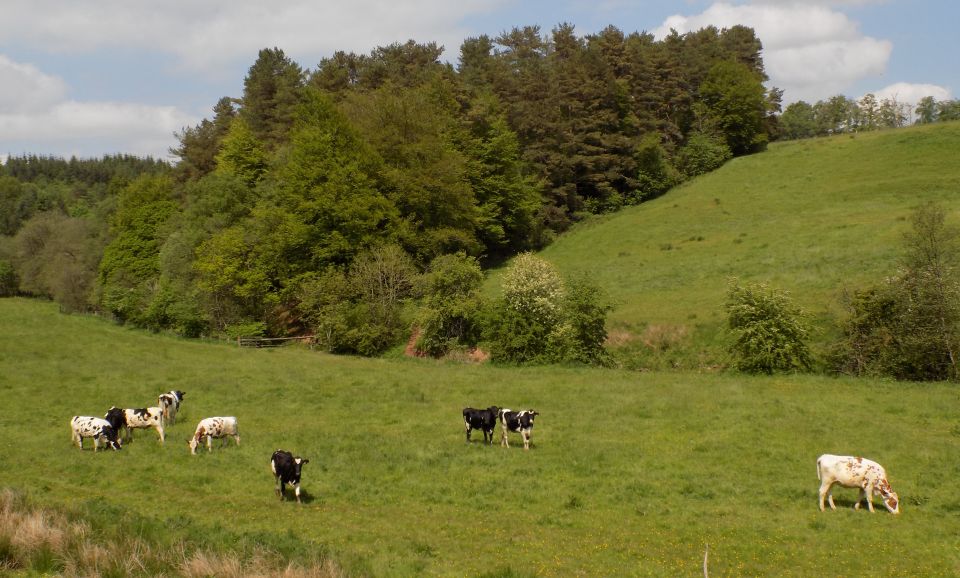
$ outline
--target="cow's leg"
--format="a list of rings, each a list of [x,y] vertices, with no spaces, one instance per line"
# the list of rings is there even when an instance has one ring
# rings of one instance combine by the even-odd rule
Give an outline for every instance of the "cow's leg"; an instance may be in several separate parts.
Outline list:
[[[277,483],[277,487],[275,488],[275,492],[282,502],[284,499],[283,491],[284,491],[282,478],[278,476],[276,478]]]
[[[530,431],[526,430],[522,430],[521,433],[523,440],[524,444],[524,448],[525,450],[529,450],[530,440]]]
[[[824,480],[821,484],[818,494],[819,500],[819,509],[821,512],[825,510],[825,506],[824,501],[828,491],[831,485]]]
[[[157,426],[156,429],[159,435],[159,438],[162,444],[165,440],[165,435],[164,428],[161,426]]]
[[[868,508],[870,513],[874,513],[873,496],[874,486],[872,482],[869,482],[867,486],[863,491],[866,499]]]
[[[859,490],[856,503],[855,502],[854,508],[855,510],[859,510],[864,497],[864,489],[861,487]]]
[[[72,444],[78,446],[81,450],[82,448],[82,437],[80,437],[76,431],[73,431],[71,435]]]
[[[296,499],[298,503],[298,504],[303,502],[301,502],[300,491],[300,485],[301,484],[297,483],[294,486]]]
[[[237,446],[241,445],[240,444],[240,436],[237,434],[238,435],[234,435],[233,437],[235,441]]]
[[[212,436],[208,435],[206,437],[206,444],[208,449],[208,453],[212,451]]]
[[[466,441],[468,444],[471,440],[471,428],[469,424],[465,418],[465,429]]]

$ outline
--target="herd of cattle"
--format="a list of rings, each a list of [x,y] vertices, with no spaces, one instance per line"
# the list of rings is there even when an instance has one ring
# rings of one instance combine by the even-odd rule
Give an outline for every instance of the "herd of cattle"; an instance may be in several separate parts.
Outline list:
[[[164,424],[173,424],[185,395],[183,391],[175,390],[159,395],[157,407],[133,409],[110,408],[103,418],[87,416],[74,416],[71,421],[73,442],[83,450],[83,438],[92,438],[95,452],[102,444],[115,450],[122,450],[121,430],[125,431],[127,440],[131,439],[133,429],[156,429],[161,442],[165,440]],[[864,497],[870,512],[874,512],[873,496],[878,495],[887,509],[894,514],[899,514],[899,496],[890,486],[884,468],[874,461],[860,457],[825,454],[817,459],[817,475],[821,483],[819,491],[819,509],[823,512],[825,497],[832,509],[836,510],[831,489],[834,485],[861,490],[853,509],[859,509]],[[486,444],[492,444],[497,421],[501,423],[500,446],[509,447],[508,432],[519,433],[525,450],[529,450],[534,420],[540,413],[532,409],[516,411],[492,406],[486,409],[464,408],[462,412],[467,442],[471,441],[472,430],[482,430]],[[301,501],[300,483],[302,466],[310,461],[279,449],[271,455],[270,465],[277,484],[275,490],[280,499],[284,499],[284,488],[289,485],[293,488],[297,501]],[[197,447],[205,441],[208,451],[212,451],[211,439],[222,439],[221,445],[231,436],[239,446],[240,439],[236,417],[210,417],[200,421],[189,443],[190,452],[195,455]]]
[[[71,420],[72,440],[82,451],[84,438],[92,438],[95,452],[103,445],[114,450],[121,450],[123,439],[131,440],[133,429],[156,429],[161,443],[165,441],[164,426],[175,423],[176,416],[186,392],[175,390],[159,395],[158,406],[134,409],[110,408],[103,418],[88,416],[74,416]],[[236,417],[207,417],[199,422],[193,436],[188,442],[191,454],[196,454],[196,450],[205,440],[208,451],[212,451],[211,439],[222,439],[221,446],[231,436],[238,446],[240,439]],[[280,498],[284,498],[283,490],[287,484],[293,487],[297,502],[301,501],[300,482],[301,468],[308,460],[293,456],[290,452],[279,449],[271,455],[271,470],[277,482],[276,492]],[[121,431],[125,432],[124,437],[120,436]]]

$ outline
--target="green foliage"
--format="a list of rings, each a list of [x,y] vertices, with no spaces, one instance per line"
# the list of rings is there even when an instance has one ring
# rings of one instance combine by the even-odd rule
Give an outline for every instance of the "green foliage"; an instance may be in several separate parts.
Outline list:
[[[232,120],[226,133],[223,137],[219,152],[215,156],[217,170],[222,173],[238,177],[249,186],[253,187],[263,179],[268,167],[268,158],[266,148],[249,127],[245,119],[240,116]]]
[[[526,253],[518,256],[504,274],[502,280],[503,295],[486,311],[484,319],[484,339],[489,344],[492,359],[497,362],[518,363],[568,363],[601,364],[608,360],[603,348],[606,338],[605,317],[611,307],[605,302],[602,290],[584,278],[578,278],[568,286],[554,266],[542,258]]]
[[[645,136],[637,147],[636,154],[638,173],[637,181],[638,185],[635,202],[642,200],[648,200],[659,196],[681,181],[681,176],[677,170],[670,162],[666,153],[659,141],[659,136],[652,133]]]
[[[305,83],[304,74],[299,65],[286,56],[281,48],[260,49],[256,62],[250,68],[244,82],[244,90],[241,109],[239,114],[257,142],[262,143],[267,149],[272,150],[286,140],[286,136],[293,125],[296,109],[302,97],[302,89]]]
[[[768,138],[764,121],[767,109],[766,90],[762,83],[763,79],[746,65],[731,61],[720,61],[713,65],[700,88],[700,94],[708,110],[709,122],[724,136],[729,147],[733,154],[743,154],[765,149]]]
[[[14,264],[7,260],[0,258],[0,297],[7,297],[16,295],[19,290],[19,282]]]
[[[329,267],[320,274],[309,273],[294,282],[291,292],[298,304],[297,309],[314,333],[316,342],[321,348],[333,353],[349,353],[371,356],[379,354],[402,339],[405,327],[401,314],[405,303],[411,295],[416,279],[416,273],[411,258],[397,245],[383,245],[361,253],[347,269]]]
[[[147,175],[139,178],[121,191],[111,227],[112,238],[105,248],[99,266],[98,281],[100,305],[118,319],[157,328],[149,324],[145,312],[158,289],[156,282],[159,276],[159,251],[163,241],[167,220],[175,213],[177,206],[173,198],[173,185],[169,177]]]
[[[462,253],[439,256],[432,261],[427,271],[420,277],[421,311],[418,322],[420,332],[416,347],[419,352],[438,357],[458,348],[475,346],[480,339],[480,313],[482,309],[482,301],[479,291],[483,278],[483,272],[477,259]]]
[[[788,294],[764,284],[742,284],[733,279],[728,289],[726,309],[729,327],[736,339],[730,348],[737,370],[753,373],[789,372],[810,369],[811,359],[807,344],[809,332],[802,310],[793,303]]]
[[[780,122],[781,136],[785,139],[793,139],[808,138],[817,134],[817,121],[814,107],[808,103],[802,100],[789,104],[780,117]]]
[[[721,166],[733,156],[731,151],[723,139],[700,133],[692,133],[685,144],[678,152],[676,160],[677,169],[687,177],[690,178],[713,171]]]
[[[939,205],[929,204],[920,207],[912,215],[912,229],[904,238],[905,252],[899,271],[887,279],[878,287],[856,292],[848,307],[850,315],[842,322],[843,338],[838,346],[836,364],[839,370],[858,375],[886,375],[908,380],[940,380],[957,378],[957,353],[960,346],[960,280],[957,268],[958,233],[955,227],[945,225],[945,211]]]

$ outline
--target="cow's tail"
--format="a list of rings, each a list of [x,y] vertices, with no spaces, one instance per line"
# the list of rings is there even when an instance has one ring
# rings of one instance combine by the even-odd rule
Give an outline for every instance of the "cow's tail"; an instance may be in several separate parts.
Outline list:
[[[820,458],[818,458],[817,463],[817,474],[818,480],[822,481],[821,476],[821,463]]]

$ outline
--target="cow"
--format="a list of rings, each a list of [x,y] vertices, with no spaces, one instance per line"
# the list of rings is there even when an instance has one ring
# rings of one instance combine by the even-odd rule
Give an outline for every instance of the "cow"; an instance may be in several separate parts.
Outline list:
[[[517,412],[507,409],[501,409],[499,413],[502,427],[501,444],[502,447],[509,447],[508,436],[508,431],[513,432],[520,433],[524,443],[524,450],[529,450],[531,432],[534,423],[534,419],[539,413],[533,409],[523,410]]]
[[[222,447],[226,442],[226,436],[233,437],[238,446],[240,442],[236,417],[211,417],[203,419],[199,422],[193,437],[188,443],[192,454],[196,454],[197,447],[202,443],[205,437],[208,451],[212,451],[211,444],[212,438],[220,438]]]
[[[171,424],[175,423],[175,419],[181,403],[186,393],[177,389],[166,393],[160,394],[158,398],[158,405],[162,410],[164,419],[167,423]]]
[[[310,460],[293,456],[290,452],[280,449],[273,453],[270,463],[272,471],[277,483],[276,492],[282,502],[284,499],[284,490],[286,485],[291,485],[294,489],[295,495],[298,503],[301,503],[300,492],[301,467]]]
[[[892,514],[899,514],[899,497],[892,489],[887,479],[885,469],[874,461],[859,457],[824,454],[817,459],[817,475],[821,483],[819,491],[819,510],[824,511],[824,497],[828,497],[829,504],[832,510],[836,510],[830,489],[835,483],[843,487],[856,488],[860,490],[854,509],[858,510],[864,497],[866,497],[869,511],[874,513],[873,494],[880,495],[885,506]]]
[[[106,419],[88,416],[73,416],[71,420],[72,440],[82,451],[83,447],[83,439],[88,437],[93,439],[95,453],[99,449],[101,441],[105,441],[105,446],[115,450],[122,450],[122,445],[117,436],[117,432]]]
[[[122,427],[125,431],[124,438],[128,441],[132,440],[132,430],[154,428],[157,432],[161,443],[165,441],[164,423],[161,408],[157,407],[130,409],[123,409],[113,406],[107,412],[104,417],[119,434]]]
[[[463,409],[462,413],[466,432],[466,441],[470,443],[472,430],[479,429],[483,431],[484,439],[485,442],[492,444],[496,423],[499,418],[499,408],[494,405],[484,410],[469,407]]]

